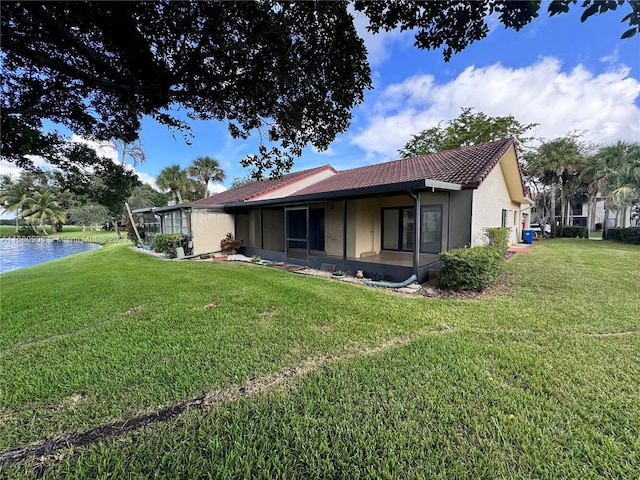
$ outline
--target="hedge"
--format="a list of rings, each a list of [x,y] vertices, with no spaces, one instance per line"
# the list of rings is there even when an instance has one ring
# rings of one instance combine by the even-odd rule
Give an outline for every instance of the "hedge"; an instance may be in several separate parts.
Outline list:
[[[629,227],[625,228],[615,227],[611,227],[607,229],[607,240],[612,240],[621,242],[625,243],[636,244],[640,244],[640,227]]]
[[[588,238],[587,228],[583,226],[575,225],[565,225],[561,227],[559,236],[565,238]]]
[[[484,288],[494,283],[502,271],[504,260],[504,253],[497,249],[489,246],[479,246],[470,248],[454,249],[440,253],[441,266],[440,279],[440,285],[444,288],[455,290],[464,290]]]
[[[502,252],[503,256],[505,254],[509,246],[510,235],[511,227],[493,227],[489,228],[483,228],[483,235],[486,239],[489,246],[497,249]]]

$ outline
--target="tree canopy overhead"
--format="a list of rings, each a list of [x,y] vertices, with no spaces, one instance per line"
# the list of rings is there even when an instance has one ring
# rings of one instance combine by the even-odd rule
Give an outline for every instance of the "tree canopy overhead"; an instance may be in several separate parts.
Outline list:
[[[308,143],[323,151],[339,133],[349,128],[352,108],[362,102],[364,91],[372,86],[364,42],[356,32],[349,6],[369,17],[371,32],[396,28],[415,29],[417,48],[442,48],[445,59],[487,35],[486,15],[496,11],[503,26],[518,30],[537,16],[541,3],[488,0],[472,2],[442,1],[356,2],[279,2],[271,0],[240,2],[184,1],[128,2],[1,2],[2,106],[2,157],[24,166],[30,164],[26,155],[33,154],[48,157],[60,142],[59,136],[42,132],[44,120],[63,125],[79,135],[98,140],[117,138],[129,143],[136,140],[143,116],[150,116],[166,126],[188,133],[188,125],[174,112],[183,107],[191,119],[226,121],[234,138],[247,138],[258,131],[262,142],[257,154],[246,159],[256,174],[285,172]],[[582,5],[584,18],[618,7],[623,1],[595,2],[587,0]],[[624,19],[633,27],[623,35],[637,31],[640,1],[629,1],[633,11]],[[575,0],[551,1],[547,9],[551,15],[568,10]],[[267,148],[265,144],[279,144],[279,149]]]

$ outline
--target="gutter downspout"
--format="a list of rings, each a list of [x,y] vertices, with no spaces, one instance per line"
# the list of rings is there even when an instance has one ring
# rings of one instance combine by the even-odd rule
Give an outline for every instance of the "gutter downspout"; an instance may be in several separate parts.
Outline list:
[[[414,237],[413,260],[413,273],[418,279],[419,264],[420,240],[420,217],[421,219],[420,205],[419,192],[417,196],[413,191],[409,190],[408,193],[410,197],[414,199]]]
[[[450,250],[451,218],[451,211],[452,207],[451,200],[451,191],[449,191],[448,194],[447,220],[447,230],[446,247],[446,251]]]
[[[343,206],[343,249],[342,247],[343,253],[342,257],[343,263],[343,270],[344,268],[344,262],[346,262],[347,254],[347,200],[343,198],[342,202]]]

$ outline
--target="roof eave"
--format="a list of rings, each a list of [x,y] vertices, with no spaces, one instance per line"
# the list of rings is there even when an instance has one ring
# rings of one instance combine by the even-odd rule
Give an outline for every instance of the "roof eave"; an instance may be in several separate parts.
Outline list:
[[[298,195],[260,201],[235,202],[226,204],[227,207],[263,206],[267,205],[308,202],[327,200],[334,200],[338,198],[353,197],[364,197],[368,195],[373,195],[385,193],[403,193],[409,190],[421,190],[425,189],[453,191],[458,191],[462,189],[462,185],[447,182],[443,182],[426,179],[422,179],[412,181],[381,185],[369,187],[339,190],[312,194]]]
[[[463,185],[454,183],[438,181],[428,179],[424,179],[424,186],[427,188],[437,189],[439,190],[460,191]]]

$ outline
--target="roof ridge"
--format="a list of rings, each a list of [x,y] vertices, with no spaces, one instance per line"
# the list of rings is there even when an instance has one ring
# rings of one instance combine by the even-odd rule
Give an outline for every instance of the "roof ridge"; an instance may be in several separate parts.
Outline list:
[[[427,157],[433,157],[465,150],[475,149],[497,143],[503,142],[507,145],[510,141],[514,141],[513,137],[508,137],[508,138],[475,144],[436,152],[432,152],[427,154],[410,157],[406,157],[370,165],[366,165],[338,171],[337,173],[344,173],[362,169],[375,167],[379,165],[388,165],[415,159],[421,159]]]
[[[467,150],[476,149],[479,147],[483,147],[494,144],[503,142],[506,144],[514,141],[513,137],[509,137],[507,138],[498,140],[494,140],[487,142],[478,143],[471,145],[464,146],[453,149],[445,150],[412,157],[406,157],[397,161],[405,160],[413,158],[418,158],[427,157],[433,155],[437,155],[457,152]]]
[[[323,170],[330,170],[337,174],[337,170],[329,164],[319,166],[286,174],[281,179],[273,179],[267,178],[263,180],[250,182],[197,200],[190,203],[197,205],[211,205],[217,196],[228,194],[227,192],[237,191],[243,195],[235,201],[245,201],[255,197],[260,196],[296,182],[309,177]],[[244,194],[241,190],[245,190]],[[263,181],[265,183],[260,185]]]

